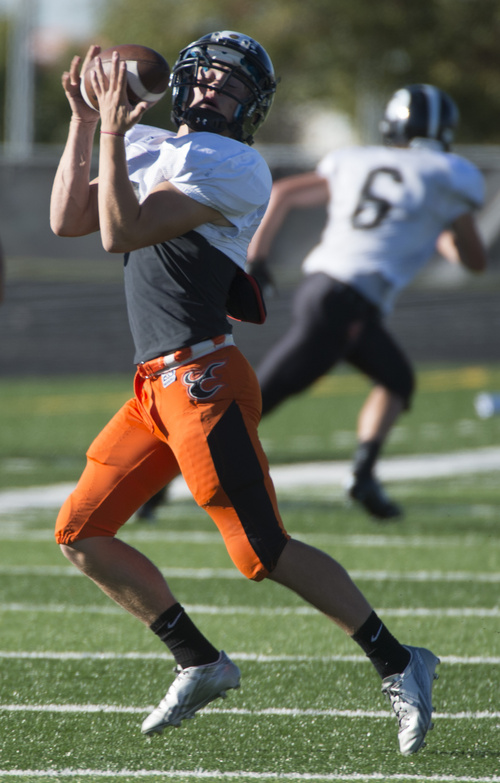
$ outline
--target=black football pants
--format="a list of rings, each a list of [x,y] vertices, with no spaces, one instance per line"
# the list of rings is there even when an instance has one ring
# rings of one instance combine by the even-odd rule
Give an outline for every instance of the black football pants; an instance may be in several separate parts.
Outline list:
[[[383,325],[379,310],[352,287],[338,281],[323,273],[315,273],[304,277],[295,294],[292,307],[292,323],[285,335],[272,347],[256,370],[262,393],[264,415],[290,396],[306,389],[316,380],[342,361],[349,363],[375,382],[401,397],[408,408],[414,389],[414,373],[407,357]]]

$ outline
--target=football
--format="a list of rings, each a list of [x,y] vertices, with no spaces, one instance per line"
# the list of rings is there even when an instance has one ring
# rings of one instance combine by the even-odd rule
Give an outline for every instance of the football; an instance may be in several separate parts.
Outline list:
[[[141,45],[129,44],[123,44],[106,49],[99,54],[106,75],[110,74],[111,61],[113,52],[118,51],[121,60],[125,60],[127,68],[127,96],[131,104],[135,105],[141,101],[146,101],[152,105],[158,102],[166,93],[169,81],[170,69],[168,64],[164,57],[154,50]],[[82,96],[87,104],[95,110],[99,111],[98,101],[92,86],[91,77],[91,71],[96,67],[96,57],[87,66],[81,76],[80,89]]]

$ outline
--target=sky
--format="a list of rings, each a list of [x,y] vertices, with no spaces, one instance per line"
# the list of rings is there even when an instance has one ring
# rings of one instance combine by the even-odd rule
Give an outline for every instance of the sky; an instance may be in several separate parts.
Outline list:
[[[30,9],[35,28],[50,29],[73,40],[85,39],[92,35],[94,22],[97,8],[102,4],[103,0],[0,0],[0,12],[10,11],[24,5],[26,10]]]

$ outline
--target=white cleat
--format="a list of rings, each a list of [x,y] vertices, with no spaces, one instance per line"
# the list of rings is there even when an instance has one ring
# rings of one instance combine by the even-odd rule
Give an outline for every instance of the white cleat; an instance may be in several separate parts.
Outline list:
[[[222,650],[216,662],[206,665],[189,667],[184,669],[177,668],[178,674],[157,708],[154,709],[142,723],[142,732],[147,735],[162,732],[166,726],[180,726],[182,720],[193,718],[196,712],[218,697],[226,698],[226,690],[240,687],[240,670]]]
[[[411,656],[410,661],[402,674],[391,675],[382,681],[382,692],[388,696],[399,723],[399,730],[398,735],[400,751],[403,755],[411,755],[424,746],[424,742],[427,731],[433,728],[432,719],[432,691],[433,681],[438,678],[435,670],[440,661],[433,653],[424,648],[405,646],[410,652]]]

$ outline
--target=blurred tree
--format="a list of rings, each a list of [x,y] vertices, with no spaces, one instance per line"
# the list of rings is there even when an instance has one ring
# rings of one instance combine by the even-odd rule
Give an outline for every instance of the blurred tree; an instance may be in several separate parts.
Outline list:
[[[207,32],[219,29],[232,29],[246,32],[261,42],[270,53],[277,73],[281,78],[274,109],[259,135],[259,141],[296,141],[297,127],[307,119],[311,105],[346,113],[361,130],[369,128],[370,120],[378,119],[384,103],[393,91],[405,83],[430,82],[448,91],[455,99],[462,113],[458,139],[461,143],[500,143],[500,91],[498,87],[498,40],[500,33],[500,3],[496,0],[381,0],[375,3],[364,0],[239,0],[185,0],[180,4],[171,0],[107,0],[100,5],[99,33],[95,37],[104,48],[113,44],[129,42],[142,43],[160,51],[173,64],[181,48]],[[59,142],[66,136],[67,109],[60,85],[60,72],[68,66],[73,49],[55,65],[37,68],[36,141]],[[147,113],[146,122],[171,127],[168,98]],[[2,57],[0,53],[0,103],[3,107]],[[76,51],[85,51],[80,43]]]
[[[102,19],[102,32],[113,42],[130,40],[141,41],[158,49],[172,62],[181,48],[204,33],[218,29],[233,29],[245,32],[259,40],[271,54],[277,74],[282,78],[269,124],[258,134],[261,141],[272,135],[282,142],[293,140],[294,130],[293,115],[304,111],[303,107],[315,102],[346,113],[355,121],[360,118],[359,102],[365,95],[374,96],[380,110],[391,93],[404,83],[431,82],[450,92],[461,108],[460,141],[471,143],[500,143],[500,91],[498,87],[498,39],[500,32],[500,3],[496,0],[379,0],[375,4],[364,0],[251,0],[185,0],[181,6],[172,0],[107,0]]]
[[[35,114],[34,118],[36,142],[40,144],[64,144],[67,134],[70,111],[61,83],[61,77],[62,71],[68,68],[71,58],[74,53],[72,48],[65,56],[63,62],[58,61],[48,64],[38,64],[35,71]]]

